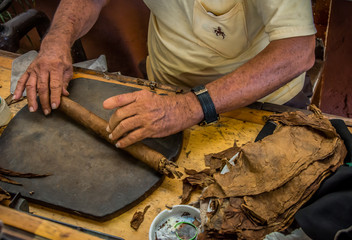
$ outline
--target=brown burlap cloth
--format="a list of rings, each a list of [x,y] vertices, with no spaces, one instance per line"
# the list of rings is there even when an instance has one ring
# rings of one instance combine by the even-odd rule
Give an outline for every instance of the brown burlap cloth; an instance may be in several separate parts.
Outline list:
[[[190,176],[184,180],[187,185],[201,185],[204,189],[201,197],[206,204],[201,209],[204,232],[197,239],[261,239],[267,234],[274,231],[284,231],[293,221],[294,215],[298,210],[313,194],[319,187],[320,183],[343,163],[346,153],[346,149],[343,142],[327,118],[323,117],[321,113],[316,109],[315,113],[307,116],[300,112],[285,113],[271,116],[269,120],[273,121],[278,124],[273,134],[257,142],[244,144],[240,149],[236,147],[205,157],[211,169],[200,173],[189,171]],[[239,155],[234,161],[234,165],[227,164],[229,172],[222,174],[218,170],[239,150]]]

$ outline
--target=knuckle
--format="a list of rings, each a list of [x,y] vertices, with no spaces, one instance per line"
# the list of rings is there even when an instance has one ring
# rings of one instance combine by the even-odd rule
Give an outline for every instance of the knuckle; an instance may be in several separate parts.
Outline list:
[[[48,86],[44,84],[38,84],[37,89],[39,95],[46,94],[48,91]]]
[[[149,91],[145,89],[142,90],[142,92],[141,90],[139,95],[142,97],[150,96],[152,93]]]
[[[139,133],[140,134],[134,133],[136,134],[131,134],[130,139],[131,142],[136,142],[140,140],[141,140],[142,136],[141,138],[142,135]]]
[[[56,81],[52,81],[50,85],[50,89],[54,91],[62,90],[61,89],[62,86],[61,83]]]
[[[124,138],[119,141],[120,147],[126,147],[138,141],[136,137],[130,134],[128,135]]]
[[[47,93],[48,92],[47,89],[43,88],[38,88],[37,91],[39,95],[43,95]]]
[[[124,131],[128,131],[129,129],[129,123],[128,125],[127,121],[124,121],[120,122],[119,126],[120,130]]]
[[[32,70],[37,73],[41,72],[41,71],[49,68],[49,64],[46,62],[36,62],[36,65],[33,66]]]
[[[109,121],[109,125],[111,126],[115,126],[118,125],[119,121],[118,115],[116,112],[110,117]]]
[[[35,87],[35,85],[33,83],[29,82],[27,82],[25,86],[26,86],[27,89],[34,89]]]
[[[113,119],[113,121],[117,121],[118,118],[119,120],[120,112],[119,114],[119,109],[118,109],[114,112],[113,117],[112,121]]]

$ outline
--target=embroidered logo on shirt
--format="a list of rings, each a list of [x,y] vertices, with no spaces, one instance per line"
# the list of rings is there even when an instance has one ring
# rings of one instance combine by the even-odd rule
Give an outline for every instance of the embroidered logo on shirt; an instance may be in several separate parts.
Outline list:
[[[216,27],[218,28],[214,28],[214,32],[216,35],[217,36],[222,36],[222,39],[224,39],[226,35],[222,30],[220,26]]]

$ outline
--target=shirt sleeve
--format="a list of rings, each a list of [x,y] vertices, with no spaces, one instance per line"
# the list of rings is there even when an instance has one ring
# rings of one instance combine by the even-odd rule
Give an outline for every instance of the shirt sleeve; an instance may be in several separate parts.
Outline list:
[[[268,35],[270,41],[287,38],[301,36],[305,36],[312,35],[316,33],[313,17],[312,9],[311,0],[254,0],[254,3],[257,7],[258,14],[262,17],[262,20],[265,26],[265,30]]]

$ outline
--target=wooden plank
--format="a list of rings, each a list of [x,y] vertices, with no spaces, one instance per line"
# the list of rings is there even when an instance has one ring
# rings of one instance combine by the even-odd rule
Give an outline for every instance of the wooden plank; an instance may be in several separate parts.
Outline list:
[[[266,111],[253,109],[245,107],[244,108],[240,108],[223,114],[222,113],[220,117],[228,117],[244,121],[245,122],[250,122],[259,124],[263,125],[266,121],[266,117],[267,117],[273,114],[273,112]]]
[[[66,240],[64,239],[76,240],[80,240],[84,239],[91,240],[100,240],[102,239],[82,232],[81,232],[62,225],[48,221],[32,216],[28,214],[17,211],[0,205],[0,218],[4,224],[21,229],[28,232],[50,239],[59,239]]]

